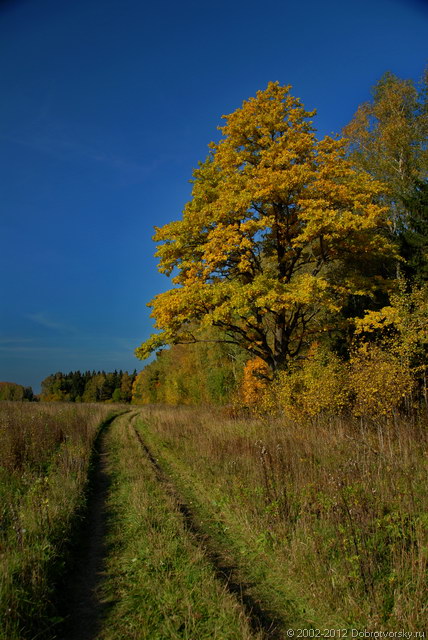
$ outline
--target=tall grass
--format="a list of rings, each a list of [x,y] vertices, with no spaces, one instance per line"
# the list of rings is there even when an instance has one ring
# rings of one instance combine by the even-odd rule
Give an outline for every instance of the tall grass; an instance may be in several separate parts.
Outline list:
[[[53,629],[58,621],[53,604],[55,581],[62,571],[65,551],[70,535],[70,527],[83,499],[92,444],[101,422],[112,408],[98,405],[52,405],[17,403],[0,403],[0,550],[2,569],[0,580],[0,639],[5,640],[54,637]]]
[[[375,423],[351,418],[319,418],[299,423],[284,419],[268,420],[232,420],[212,410],[169,409],[148,407],[141,414],[146,433],[164,464],[168,466],[200,517],[209,534],[217,536],[218,543],[228,546],[245,574],[258,582],[262,597],[277,598],[276,607],[286,595],[300,605],[308,624],[332,628],[336,626],[361,629],[422,631],[428,626],[427,564],[428,560],[428,500],[426,487],[428,434],[426,420],[421,419],[408,422],[403,418]],[[290,615],[284,608],[284,618]]]

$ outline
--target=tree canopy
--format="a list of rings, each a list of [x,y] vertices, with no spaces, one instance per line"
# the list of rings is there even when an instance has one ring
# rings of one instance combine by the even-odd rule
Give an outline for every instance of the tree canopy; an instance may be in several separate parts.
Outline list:
[[[385,73],[372,90],[372,100],[360,105],[351,122],[345,127],[344,132],[349,141],[350,157],[353,162],[387,185],[383,198],[388,207],[392,223],[391,230],[399,242],[401,256],[405,261],[401,268],[408,279],[421,283],[427,280],[428,276],[428,77],[428,69],[421,83],[419,91],[412,80],[401,79],[389,72]]]
[[[155,239],[158,243],[159,270],[172,278],[173,288],[156,296],[150,304],[158,332],[135,351],[142,360],[161,346],[202,341],[208,327],[217,327],[222,333],[216,340],[238,345],[252,355],[262,358],[273,370],[286,365],[289,359],[298,355],[309,338],[326,329],[330,318],[340,311],[350,295],[372,295],[383,284],[381,276],[369,277],[355,266],[376,257],[390,255],[393,250],[386,233],[387,209],[381,202],[384,185],[362,170],[354,168],[346,156],[346,141],[328,136],[318,142],[312,122],[315,112],[306,111],[300,100],[291,95],[289,87],[272,83],[225,118],[221,141],[211,144],[208,158],[194,171],[192,199],[185,207],[182,219],[156,229]]]
[[[352,120],[343,130],[349,141],[352,160],[389,186],[385,194],[391,216],[399,222],[402,217],[406,218],[407,207],[405,201],[414,194],[415,186],[428,179],[428,150],[427,146],[428,132],[428,69],[419,92],[412,80],[400,79],[389,71],[384,74],[372,90],[372,100],[359,106]]]

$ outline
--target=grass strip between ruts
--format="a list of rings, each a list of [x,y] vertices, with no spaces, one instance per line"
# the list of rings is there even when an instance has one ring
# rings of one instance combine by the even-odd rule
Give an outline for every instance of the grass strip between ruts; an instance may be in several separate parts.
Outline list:
[[[253,537],[247,536],[248,532],[231,513],[220,513],[214,505],[217,497],[214,484],[210,486],[187,467],[174,450],[164,444],[145,422],[137,421],[137,427],[166,475],[167,475],[183,501],[189,506],[196,527],[206,539],[212,553],[218,554],[224,563],[234,567],[234,577],[244,585],[249,597],[263,609],[268,610],[271,616],[281,623],[283,633],[290,629],[306,629],[321,628],[322,624],[306,604],[293,594],[292,586],[277,579],[278,566],[270,566],[269,560],[254,541]]]
[[[107,457],[107,469],[112,479],[108,506],[111,517],[107,543],[109,552],[106,562],[106,577],[99,589],[99,597],[109,604],[105,618],[98,636],[99,640],[139,639],[156,640],[180,639],[187,640],[249,640],[258,636],[252,633],[243,611],[235,599],[216,578],[208,561],[185,527],[180,513],[157,479],[151,464],[142,450],[128,416],[114,422],[106,437]]]

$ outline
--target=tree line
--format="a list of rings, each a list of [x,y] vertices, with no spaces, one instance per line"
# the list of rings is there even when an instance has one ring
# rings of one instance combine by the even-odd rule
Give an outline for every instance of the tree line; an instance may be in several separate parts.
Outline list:
[[[87,371],[83,373],[79,371],[73,371],[65,374],[60,372],[50,375],[41,382],[41,389],[40,400],[46,402],[116,402],[129,403],[132,398],[132,387],[137,374],[136,370],[131,374],[127,372],[114,370],[114,372],[96,371]]]
[[[25,387],[21,385],[15,383],[7,382],[0,382],[0,401],[32,401],[34,397],[33,391],[31,387]]]

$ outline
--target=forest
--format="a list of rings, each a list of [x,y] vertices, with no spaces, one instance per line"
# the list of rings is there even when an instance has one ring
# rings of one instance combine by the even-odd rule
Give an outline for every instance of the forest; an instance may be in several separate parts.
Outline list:
[[[77,371],[66,373],[58,372],[49,376],[42,381],[40,400],[44,402],[113,402],[130,403],[132,396],[132,388],[137,372],[130,373],[116,370],[114,372],[96,371],[87,371],[83,373]]]

